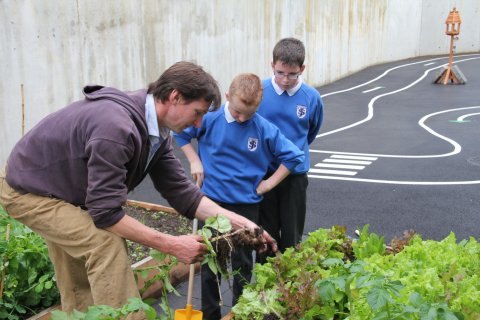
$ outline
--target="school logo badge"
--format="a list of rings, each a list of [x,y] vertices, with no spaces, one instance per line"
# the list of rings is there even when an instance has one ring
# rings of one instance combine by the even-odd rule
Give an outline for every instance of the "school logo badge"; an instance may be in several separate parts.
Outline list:
[[[257,149],[258,145],[258,139],[256,138],[249,137],[248,142],[248,146],[247,146],[250,151],[255,151]]]
[[[307,110],[306,106],[298,105],[297,106],[296,112],[298,117],[300,118],[304,118],[306,116]]]

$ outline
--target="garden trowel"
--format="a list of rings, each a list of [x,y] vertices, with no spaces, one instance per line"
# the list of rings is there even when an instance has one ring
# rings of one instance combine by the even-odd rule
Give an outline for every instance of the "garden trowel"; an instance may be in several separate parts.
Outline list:
[[[185,309],[176,309],[175,314],[174,320],[203,320],[203,315],[202,311],[192,309],[192,301],[193,285],[195,273],[195,264],[190,264],[189,278],[188,285],[187,303]],[[193,223],[192,233],[196,235],[198,221],[195,217]]]

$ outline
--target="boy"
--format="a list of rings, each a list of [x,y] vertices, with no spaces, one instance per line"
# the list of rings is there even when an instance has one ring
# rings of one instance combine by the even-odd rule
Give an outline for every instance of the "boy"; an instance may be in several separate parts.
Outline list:
[[[313,141],[319,131],[323,117],[323,104],[319,92],[303,82],[301,75],[304,70],[305,48],[300,40],[293,38],[284,38],[275,45],[273,52],[272,70],[274,75],[270,78],[263,80],[264,96],[257,113],[277,126],[283,134],[305,153],[305,161],[300,165],[294,168],[290,175],[279,184],[277,188],[265,194],[260,206],[259,224],[265,228],[278,242],[281,253],[287,248],[295,245],[301,241],[304,227],[306,211],[306,191],[308,184],[307,173],[310,167],[309,152],[309,146]],[[279,165],[277,161],[271,165],[267,177],[277,169]],[[264,263],[266,256],[261,254],[259,261]]]
[[[291,170],[304,161],[304,153],[290,141],[274,126],[256,113],[262,97],[261,81],[256,75],[247,73],[236,76],[232,82],[226,95],[227,101],[218,111],[206,114],[199,128],[192,127],[185,129],[182,133],[174,135],[179,145],[184,152],[191,165],[192,176],[204,193],[223,207],[243,215],[254,221],[258,220],[259,203],[262,199],[262,195],[273,188],[288,175]],[[214,320],[221,319],[217,278],[210,270],[207,265],[203,265],[201,274],[202,278],[202,308],[205,319]],[[253,262],[251,250],[245,249],[232,253],[232,270],[239,272],[234,275],[233,290],[233,304],[236,303],[243,290],[243,285],[250,281]],[[280,165],[267,180],[262,180],[272,160]],[[198,156],[189,141],[194,138],[198,140]]]

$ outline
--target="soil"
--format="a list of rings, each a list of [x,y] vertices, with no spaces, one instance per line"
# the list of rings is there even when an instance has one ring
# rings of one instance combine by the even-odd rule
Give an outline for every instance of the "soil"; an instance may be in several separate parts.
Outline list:
[[[185,217],[178,214],[161,211],[153,210],[131,205],[127,205],[122,208],[128,215],[133,217],[142,223],[159,231],[165,233],[172,235],[177,235],[188,234],[192,232],[191,225],[192,227],[192,221]],[[127,240],[127,243],[129,254],[132,264],[148,257],[150,248],[141,245]]]

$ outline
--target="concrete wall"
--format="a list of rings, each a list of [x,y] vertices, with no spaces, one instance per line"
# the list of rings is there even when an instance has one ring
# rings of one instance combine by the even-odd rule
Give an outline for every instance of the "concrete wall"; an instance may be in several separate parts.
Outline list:
[[[305,80],[315,86],[320,86],[375,64],[423,55],[447,54],[450,40],[445,34],[445,19],[454,5],[460,11],[463,22],[457,53],[480,51],[480,0],[327,0],[191,0],[119,0],[68,0],[56,1],[0,0],[0,165],[4,164],[10,150],[23,133],[31,128],[44,116],[81,97],[81,88],[88,83],[96,83],[131,90],[144,87],[159,76],[164,69],[179,60],[194,60],[215,76],[224,92],[235,74],[242,72],[253,72],[263,77],[270,76],[271,51],[275,43],[282,37],[293,36],[303,40],[307,48]],[[22,111],[21,84],[23,84],[24,113]]]

